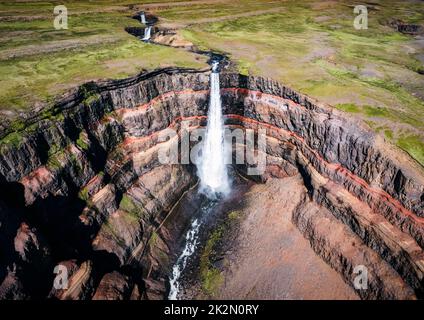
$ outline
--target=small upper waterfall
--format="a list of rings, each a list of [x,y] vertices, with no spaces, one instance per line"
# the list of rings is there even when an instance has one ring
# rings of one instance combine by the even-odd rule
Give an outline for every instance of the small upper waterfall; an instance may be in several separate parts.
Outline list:
[[[152,27],[151,26],[147,26],[144,30],[144,37],[141,39],[144,41],[148,41],[151,37],[151,31]]]
[[[140,20],[142,24],[146,24],[146,20],[145,13],[143,12],[141,13],[140,14]]]
[[[229,189],[229,180],[227,171],[227,167],[225,163],[225,150],[224,127],[221,102],[219,77],[218,62],[214,62],[212,68],[212,72],[210,76],[210,87],[211,85],[208,116],[205,140],[203,144],[202,155],[198,165],[198,173],[201,185],[201,190],[208,195],[213,195],[220,193],[227,193]]]

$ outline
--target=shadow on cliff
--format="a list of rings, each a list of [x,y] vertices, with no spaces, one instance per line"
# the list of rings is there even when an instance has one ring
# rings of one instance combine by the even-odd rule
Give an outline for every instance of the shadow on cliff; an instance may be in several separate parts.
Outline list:
[[[0,275],[0,285],[7,273],[7,267],[12,268],[12,263],[17,259],[17,255],[14,249],[14,240],[17,231],[22,220],[22,210],[24,203],[24,188],[20,183],[14,182],[7,182],[5,178],[0,174],[0,193],[1,197],[0,202]]]

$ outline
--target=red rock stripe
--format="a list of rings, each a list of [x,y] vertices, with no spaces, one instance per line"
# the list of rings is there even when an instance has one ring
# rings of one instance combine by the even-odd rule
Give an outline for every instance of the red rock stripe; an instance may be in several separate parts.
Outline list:
[[[424,218],[419,217],[414,213],[402,206],[401,203],[386,192],[380,189],[373,188],[364,180],[340,165],[340,164],[328,162],[320,156],[317,152],[305,144],[303,138],[295,133],[266,123],[260,122],[243,116],[232,114],[230,114],[225,116],[228,118],[238,119],[245,122],[254,123],[258,125],[264,126],[272,130],[282,131],[298,140],[302,143],[316,156],[318,160],[333,168],[336,171],[340,172],[349,178],[362,186],[372,193],[382,197],[389,202],[402,213],[410,217],[415,221],[420,223],[424,223]],[[209,90],[199,90],[185,89],[187,90],[175,91],[171,91],[158,96],[154,98],[147,103],[140,105],[135,108],[125,108],[117,109],[116,111],[118,115],[122,115],[127,112],[133,110],[147,109],[155,103],[175,95],[190,94],[204,94],[209,92]],[[266,97],[283,101],[291,106],[301,107],[301,106],[288,99],[258,91],[241,88],[222,88],[221,92],[232,92],[245,94],[249,94],[249,93],[257,98]],[[204,116],[180,117],[182,116],[175,118],[169,127],[175,126],[176,123],[183,120],[202,119],[207,118]],[[127,145],[134,141],[134,137],[126,137],[123,143],[123,146]],[[158,133],[157,132],[141,138],[148,138]]]
[[[272,125],[238,115],[230,114],[225,117],[227,118],[234,119],[244,122],[252,123],[257,125],[266,127],[272,130],[275,130],[283,132],[293,137],[298,140],[307,147],[309,151],[311,151],[318,160],[322,162],[327,166],[331,168],[336,171],[339,171],[350,179],[356,182],[370,192],[384,198],[388,202],[405,215],[411,217],[415,221],[419,223],[424,223],[424,218],[416,216],[416,214],[402,206],[401,203],[386,192],[380,189],[376,189],[370,186],[366,181],[361,178],[357,176],[347,169],[336,163],[331,163],[327,161],[319,155],[319,153],[311,148],[305,143],[303,138],[295,133]]]
[[[378,196],[382,197],[403,214],[410,217],[415,221],[419,223],[424,223],[424,218],[419,217],[411,211],[403,207],[401,203],[386,192],[380,189],[376,189],[370,186],[367,182],[339,164],[326,161],[318,152],[308,146],[305,142],[304,138],[293,132],[280,128],[276,126],[239,115],[233,114],[226,114],[225,118],[238,120],[247,123],[254,124],[257,126],[265,127],[272,130],[280,131],[293,137],[308,148],[309,151],[313,153],[316,158],[327,166],[335,171],[339,172],[360,185],[368,191]],[[174,127],[177,122],[188,120],[186,121],[197,119],[206,119],[208,116],[199,116],[181,117],[181,116],[174,119],[174,120],[169,127]],[[143,137],[138,139],[148,139],[159,132],[155,132],[148,136]],[[130,137],[129,137],[126,139],[135,139]],[[125,143],[131,143],[129,140]]]

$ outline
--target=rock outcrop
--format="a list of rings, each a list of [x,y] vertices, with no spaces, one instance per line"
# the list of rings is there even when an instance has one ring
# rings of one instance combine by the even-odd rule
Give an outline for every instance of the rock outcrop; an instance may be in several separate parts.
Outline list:
[[[173,69],[163,69],[122,80],[86,84],[49,109],[29,113],[20,120],[2,126],[0,153],[0,183],[2,198],[0,202],[0,252],[5,252],[0,261],[0,297],[8,298],[54,297],[60,299],[158,299],[166,296],[166,281],[171,254],[170,241],[179,234],[176,230],[164,230],[164,223],[175,204],[196,181],[193,164],[163,164],[157,159],[160,147],[180,144],[182,129],[190,130],[206,125],[209,88],[209,73],[205,71]],[[344,234],[366,252],[371,281],[370,288],[362,298],[411,298],[423,296],[424,254],[424,173],[420,166],[359,123],[346,118],[344,114],[268,79],[223,73],[221,77],[222,98],[226,124],[230,128],[265,132],[267,137],[267,167],[264,176],[290,176],[300,171],[310,195],[298,209],[295,222],[318,254],[342,275],[351,274],[358,257],[348,248],[340,247],[330,228],[322,229],[317,225],[322,221],[337,225]],[[69,286],[66,290],[54,288],[54,267],[61,263],[68,267]],[[37,279],[44,285],[35,285],[33,277],[27,277],[27,267],[42,261]],[[170,128],[177,130],[180,136],[164,141],[161,137]],[[385,268],[377,267],[382,260]]]

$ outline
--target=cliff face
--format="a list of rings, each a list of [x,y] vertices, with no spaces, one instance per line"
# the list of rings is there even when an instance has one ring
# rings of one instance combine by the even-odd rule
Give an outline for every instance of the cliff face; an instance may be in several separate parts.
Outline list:
[[[178,199],[196,182],[195,171],[192,165],[164,165],[158,162],[159,135],[170,127],[180,130],[182,120],[186,120],[190,128],[204,126],[208,105],[209,73],[192,70],[164,69],[124,80],[87,84],[50,109],[29,114],[23,121],[3,127],[0,160],[0,183],[1,187],[0,234],[0,297],[5,298],[55,297],[62,299],[150,299],[163,298],[166,292],[166,276],[169,271],[172,239],[179,236],[178,231],[164,230],[163,222]],[[344,248],[326,232],[319,232],[319,223],[341,224],[345,239],[354,239],[369,251],[371,287],[362,298],[410,298],[423,295],[424,247],[424,174],[420,167],[359,124],[347,119],[339,112],[299,94],[271,80],[224,73],[221,77],[222,97],[226,122],[229,127],[266,130],[268,162],[266,174],[292,175],[297,172],[301,173],[310,195],[297,208],[294,222],[310,241],[314,250],[350,282],[356,260],[351,248]],[[54,267],[60,264],[66,266],[69,278],[67,291],[54,286],[55,278]],[[165,143],[179,144],[178,138]],[[182,226],[187,221],[175,221]],[[315,215],[315,208],[322,208]]]

